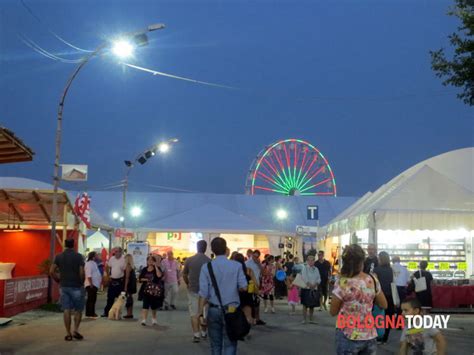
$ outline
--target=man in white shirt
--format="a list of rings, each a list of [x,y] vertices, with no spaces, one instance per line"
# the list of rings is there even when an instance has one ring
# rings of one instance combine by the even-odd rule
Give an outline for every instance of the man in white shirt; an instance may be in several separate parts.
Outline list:
[[[107,303],[104,309],[104,314],[102,314],[102,317],[108,317],[108,313],[113,304],[115,300],[121,293],[124,289],[124,281],[125,271],[126,265],[124,256],[122,254],[122,248],[116,248],[115,254],[110,258],[107,264],[106,268],[106,272],[110,278],[107,295]]]
[[[98,317],[95,311],[95,307],[97,296],[97,292],[100,287],[102,281],[102,277],[99,270],[97,265],[98,255],[95,251],[88,253],[87,263],[86,261],[84,269],[85,271],[85,280],[84,285],[87,293],[86,310],[85,316],[91,318],[96,318]]]
[[[394,281],[396,284],[400,300],[400,303],[402,303],[406,297],[407,291],[407,286],[410,280],[410,276],[408,271],[406,267],[400,264],[400,256],[392,256],[392,264],[393,262],[392,268],[394,276]]]

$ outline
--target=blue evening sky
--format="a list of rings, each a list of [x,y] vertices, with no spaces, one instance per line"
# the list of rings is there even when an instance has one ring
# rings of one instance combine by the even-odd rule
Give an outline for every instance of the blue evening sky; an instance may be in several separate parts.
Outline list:
[[[227,90],[175,80],[121,67],[111,57],[103,56],[89,63],[74,82],[65,106],[61,163],[89,164],[91,188],[122,180],[124,171],[123,160],[132,158],[161,138],[178,137],[182,142],[166,157],[156,157],[131,173],[132,189],[145,189],[149,185],[161,185],[196,191],[224,193],[243,193],[245,175],[253,159],[263,147],[279,139],[290,138],[306,139],[318,147],[328,159],[335,173],[339,195],[356,196],[372,190],[419,161],[444,152],[473,145],[473,110],[455,97],[456,89],[443,87],[430,68],[429,50],[448,46],[447,35],[456,29],[457,19],[445,15],[452,1],[426,0],[200,1],[173,1],[23,0],[42,21],[43,25],[27,12],[19,0],[0,0],[0,124],[12,130],[37,152],[33,162],[0,166],[0,175],[28,177],[50,182],[53,168],[57,104],[64,85],[75,65],[56,62],[38,54],[22,43],[17,35],[21,33],[51,52],[71,59],[80,57],[48,32],[48,27],[78,47],[91,49],[118,32],[138,30],[151,23],[164,22],[168,28],[150,34],[151,45],[138,51],[133,64],[186,77],[238,87],[243,90]]]

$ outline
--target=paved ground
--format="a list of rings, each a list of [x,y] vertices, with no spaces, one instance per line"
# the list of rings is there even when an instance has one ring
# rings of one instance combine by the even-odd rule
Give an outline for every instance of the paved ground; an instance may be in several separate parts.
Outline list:
[[[82,341],[65,342],[61,314],[36,310],[16,316],[13,322],[6,326],[0,327],[0,355],[9,354],[58,354],[62,353],[79,354],[154,354],[190,354],[197,355],[210,353],[207,341],[196,344],[191,343],[191,333],[185,298],[185,294],[181,291],[177,311],[158,312],[159,327],[142,327],[137,320],[110,321],[105,319],[84,320],[80,331],[86,338]],[[285,305],[281,300],[277,306],[277,314],[264,314],[267,325],[254,328],[248,341],[239,343],[239,354],[303,355],[308,354],[334,354],[334,328],[335,320],[325,312],[317,312],[318,325],[301,325],[301,316],[289,316]],[[448,354],[474,354],[474,315],[457,315],[452,317],[446,334],[448,341]],[[388,344],[379,347],[377,354],[396,354],[398,350],[399,331],[394,331]],[[139,316],[141,303],[135,303],[134,315]],[[100,306],[97,313],[102,309],[105,296],[101,296],[98,302]]]

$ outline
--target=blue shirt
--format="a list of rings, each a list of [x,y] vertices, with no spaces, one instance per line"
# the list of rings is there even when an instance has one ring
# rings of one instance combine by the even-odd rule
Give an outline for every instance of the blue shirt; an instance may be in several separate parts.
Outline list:
[[[247,287],[247,281],[243,272],[243,269],[240,263],[228,259],[223,255],[216,257],[211,263],[216,280],[221,296],[223,305],[239,306],[240,302],[238,289]],[[211,303],[215,305],[221,305],[215,293],[209,273],[207,263],[202,266],[199,281],[199,294],[202,298],[206,299]]]

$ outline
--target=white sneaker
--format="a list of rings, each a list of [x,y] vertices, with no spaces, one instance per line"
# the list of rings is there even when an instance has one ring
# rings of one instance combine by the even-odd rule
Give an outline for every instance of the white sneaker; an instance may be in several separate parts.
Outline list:
[[[307,324],[307,322],[308,321],[304,320],[303,319],[302,324]]]
[[[267,306],[264,310],[264,313],[268,313],[268,308]]]
[[[272,307],[271,309],[271,313],[275,313],[275,308]]]
[[[142,320],[141,323],[142,326],[146,326],[146,320]]]
[[[158,324],[156,319],[153,319],[152,322],[153,327],[154,326]]]

